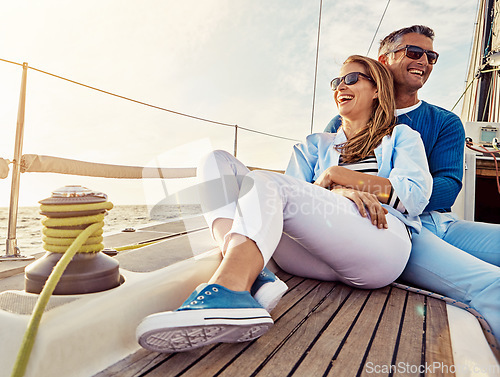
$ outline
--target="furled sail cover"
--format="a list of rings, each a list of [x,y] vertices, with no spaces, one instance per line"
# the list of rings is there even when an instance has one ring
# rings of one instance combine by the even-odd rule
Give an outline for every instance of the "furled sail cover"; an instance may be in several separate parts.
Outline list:
[[[21,165],[21,172],[46,172],[96,177],[115,178],[133,179],[152,178],[187,178],[196,176],[196,168],[163,168],[114,165],[86,162],[49,156],[31,154],[27,154],[22,156]]]

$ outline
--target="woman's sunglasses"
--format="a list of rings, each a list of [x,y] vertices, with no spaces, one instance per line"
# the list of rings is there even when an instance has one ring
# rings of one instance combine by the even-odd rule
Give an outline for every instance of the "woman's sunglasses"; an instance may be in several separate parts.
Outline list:
[[[372,82],[374,81],[371,77],[363,73],[359,72],[352,72],[340,77],[335,78],[331,81],[330,85],[332,90],[335,91],[341,83],[343,80],[346,85],[353,85],[357,83],[359,78],[359,76],[361,76]]]
[[[419,60],[425,52],[429,64],[433,65],[437,62],[439,55],[437,52],[423,49],[420,47],[412,45],[408,45],[389,52],[386,55],[390,53],[394,53],[405,49],[405,55],[409,58],[415,60]]]

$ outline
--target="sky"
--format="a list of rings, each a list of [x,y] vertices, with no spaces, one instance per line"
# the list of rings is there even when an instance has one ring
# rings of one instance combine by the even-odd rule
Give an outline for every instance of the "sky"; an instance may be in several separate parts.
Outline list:
[[[3,3],[0,15],[0,58],[21,63],[111,92],[179,112],[303,141],[311,131],[312,110],[319,9],[320,0],[184,0],[89,0],[82,2],[55,0],[18,0]],[[112,97],[29,69],[28,78],[23,153],[47,155],[102,163],[139,166],[192,167],[210,149],[234,150],[234,128],[187,118]],[[463,92],[477,9],[477,0],[392,0],[376,35],[377,27],[387,4],[386,0],[323,1],[313,132],[320,132],[337,112],[328,82],[337,76],[342,63],[351,53],[375,57],[379,40],[392,31],[412,24],[426,24],[436,32],[434,48],[441,55],[426,86],[420,92],[420,98],[450,110]],[[172,181],[165,186],[159,181],[116,180],[41,173],[24,173],[21,178],[20,206],[35,206],[54,190],[65,185],[79,184],[106,193],[114,204],[154,204],[181,187],[193,184],[192,180]],[[12,160],[22,68],[0,61],[0,157]],[[276,169],[285,169],[294,142],[238,130],[238,158],[248,165]],[[11,176],[0,181],[0,208],[9,205]],[[369,46],[375,35],[375,42],[368,54]],[[453,111],[460,115],[461,104]]]

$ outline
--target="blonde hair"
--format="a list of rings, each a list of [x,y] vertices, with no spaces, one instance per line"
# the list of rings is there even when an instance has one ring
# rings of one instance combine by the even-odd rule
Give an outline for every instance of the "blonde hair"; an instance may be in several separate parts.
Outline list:
[[[381,142],[383,137],[391,134],[396,123],[395,110],[395,93],[392,75],[388,69],[381,63],[373,59],[358,55],[352,55],[345,60],[344,65],[350,63],[357,63],[363,65],[366,70],[366,74],[372,78],[378,92],[378,97],[373,100],[373,110],[367,125],[346,142],[335,147],[342,155],[343,162],[349,163],[361,160],[372,154],[374,150]]]

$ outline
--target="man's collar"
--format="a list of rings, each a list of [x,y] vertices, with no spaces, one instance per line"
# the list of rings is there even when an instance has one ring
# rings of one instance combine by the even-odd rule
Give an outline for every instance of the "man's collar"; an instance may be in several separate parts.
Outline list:
[[[422,104],[422,101],[419,100],[418,103],[412,106],[404,108],[398,109],[396,109],[396,116],[399,116],[403,114],[407,113],[416,109]]]

